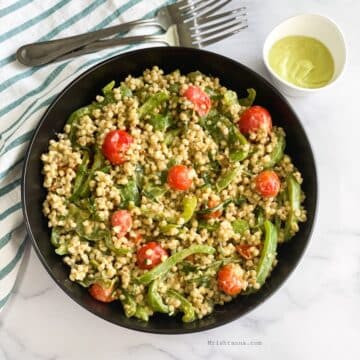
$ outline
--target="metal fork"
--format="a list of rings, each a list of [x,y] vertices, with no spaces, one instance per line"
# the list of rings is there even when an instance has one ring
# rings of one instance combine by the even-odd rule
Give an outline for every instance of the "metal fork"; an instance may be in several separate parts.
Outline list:
[[[116,38],[107,40],[99,40],[80,49],[59,57],[54,61],[59,61],[99,51],[111,47],[132,44],[149,42],[164,43],[170,46],[180,46],[200,48],[210,45],[235,34],[244,29],[247,28],[246,7],[241,8],[208,17],[201,17],[184,24],[172,25],[165,34],[157,35],[131,36],[133,37]]]
[[[42,65],[51,62],[57,58],[70,52],[85,46],[98,40],[106,38],[117,34],[126,32],[135,27],[142,26],[157,26],[167,31],[173,24],[181,24],[192,19],[196,16],[209,16],[233,0],[181,0],[176,3],[163,7],[159,10],[154,18],[138,20],[87,33],[60,39],[24,45],[17,50],[16,56],[18,61],[24,65],[33,66]]]

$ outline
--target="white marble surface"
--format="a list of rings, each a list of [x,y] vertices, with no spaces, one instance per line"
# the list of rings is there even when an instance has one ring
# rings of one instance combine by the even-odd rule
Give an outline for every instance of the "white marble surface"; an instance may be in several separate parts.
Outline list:
[[[346,73],[339,83],[329,90],[307,98],[300,99],[290,98],[292,104],[302,120],[315,151],[320,179],[320,203],[318,220],[311,243],[301,264],[279,292],[265,303],[243,318],[220,328],[198,334],[171,336],[149,335],[120,328],[101,320],[77,305],[58,288],[45,271],[33,251],[28,251],[14,295],[0,318],[0,359],[146,359],[166,360],[171,359],[325,359],[360,359],[360,349],[358,344],[360,333],[360,233],[359,208],[360,193],[359,140],[360,135],[359,102],[360,61],[359,23],[360,2],[355,0],[305,0],[299,1],[281,0],[248,0],[250,25],[248,30],[210,49],[240,61],[266,76],[264,67],[261,61],[261,49],[265,37],[272,27],[286,17],[302,12],[312,12],[329,15],[343,28],[349,49],[349,60]],[[263,344],[256,346],[234,345],[209,345],[208,340],[245,341],[259,341]]]

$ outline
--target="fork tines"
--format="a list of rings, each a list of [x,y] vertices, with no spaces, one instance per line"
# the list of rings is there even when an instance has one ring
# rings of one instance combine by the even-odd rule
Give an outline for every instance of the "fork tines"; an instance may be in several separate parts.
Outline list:
[[[187,0],[183,0],[176,3],[185,21],[188,21],[201,16],[209,16],[216,12],[216,11],[220,9],[231,2],[233,0],[199,0],[195,1]]]
[[[204,17],[204,16],[192,20],[190,30],[192,41],[195,45],[206,46],[212,44],[228,37],[248,27],[247,18],[246,7],[242,7],[237,9],[225,12],[221,14]]]

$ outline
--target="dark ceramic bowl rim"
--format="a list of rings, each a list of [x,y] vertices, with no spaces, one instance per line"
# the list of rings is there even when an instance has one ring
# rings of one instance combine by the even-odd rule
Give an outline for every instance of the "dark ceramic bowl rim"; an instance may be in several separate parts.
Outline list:
[[[25,197],[25,187],[27,170],[31,151],[34,145],[37,134],[46,118],[53,108],[66,92],[75,84],[79,82],[86,76],[109,63],[120,58],[137,53],[160,49],[164,49],[164,47],[155,47],[136,50],[120,54],[105,60],[95,65],[82,73],[68,84],[56,97],[49,106],[41,118],[35,130],[26,152],[22,173],[21,186],[21,195],[22,209],[27,232],[31,239],[32,245],[38,257],[48,273],[58,286],[74,301],[79,305],[98,317],[115,325],[129,329],[148,333],[159,334],[183,334],[200,332],[216,328],[234,321],[247,314],[251,311],[265,302],[279,290],[298,266],[308,246],[313,233],[314,227],[317,220],[318,204],[318,181],[315,157],[309,140],[307,139],[309,150],[314,160],[314,177],[315,184],[314,194],[316,195],[314,213],[312,222],[304,248],[294,263],[292,268],[284,277],[282,281],[278,286],[273,288],[268,295],[257,304],[250,305],[242,314],[239,314],[229,320],[217,321],[216,323],[193,329],[167,329],[166,331],[158,329],[150,329],[139,327],[134,321],[134,325],[121,325],[110,319],[103,318],[89,307],[84,305],[69,293],[61,282],[57,280],[49,267],[45,258],[41,252],[32,231],[29,220]],[[186,48],[186,50],[190,50],[194,52],[202,52],[217,57],[240,67],[249,72],[255,77],[266,84],[292,111],[297,120],[299,126],[305,135],[306,133],[296,112],[288,101],[270,82],[250,68],[234,60],[219,54],[203,50]]]

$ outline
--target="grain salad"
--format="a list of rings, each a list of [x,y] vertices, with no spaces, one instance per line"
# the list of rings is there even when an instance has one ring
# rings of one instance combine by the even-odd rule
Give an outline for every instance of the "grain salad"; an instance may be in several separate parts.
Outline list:
[[[70,268],[69,279],[86,288],[96,300],[104,302],[121,301],[126,316],[146,321],[156,312],[172,315],[181,314],[183,322],[190,322],[210,314],[216,305],[222,305],[239,295],[250,296],[263,286],[277,262],[277,247],[294,236],[306,218],[306,212],[302,205],[305,196],[301,190],[302,177],[285,151],[285,131],[272,124],[271,114],[263,106],[253,105],[257,91],[248,88],[246,98],[222,86],[218,78],[207,76],[197,71],[184,75],[177,71],[166,74],[156,66],[137,77],[129,76],[117,86],[114,81],[105,86],[94,102],[77,110],[70,115],[63,132],[49,142],[48,152],[42,155],[44,184],[48,192],[42,208],[51,232],[51,240],[56,252]]]

